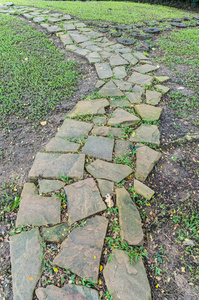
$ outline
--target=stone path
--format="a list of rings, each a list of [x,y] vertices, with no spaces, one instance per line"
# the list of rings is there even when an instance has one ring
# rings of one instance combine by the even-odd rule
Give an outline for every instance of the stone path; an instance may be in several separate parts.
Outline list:
[[[156,77],[153,72],[157,69],[142,52],[135,52],[131,46],[125,46],[120,43],[111,41],[103,37],[103,33],[95,31],[86,24],[75,20],[69,15],[39,9],[13,5],[9,3],[1,8],[1,12],[11,14],[19,14],[43,27],[50,33],[54,34],[59,32],[59,36],[66,49],[84,57],[95,66],[99,79],[96,85],[97,99],[79,101],[59,129],[55,137],[51,139],[45,148],[45,152],[38,153],[29,173],[29,182],[24,185],[16,223],[16,227],[30,225],[35,228],[10,237],[10,241],[14,299],[32,300],[34,291],[39,300],[46,299],[100,299],[97,290],[76,285],[66,284],[61,288],[49,284],[46,288],[36,287],[42,272],[42,252],[41,241],[61,243],[61,249],[54,259],[53,264],[65,269],[69,269],[80,277],[98,281],[100,268],[100,263],[108,222],[103,212],[107,210],[106,197],[116,195],[116,204],[113,196],[111,202],[118,207],[122,242],[127,242],[130,246],[142,245],[144,237],[140,215],[126,188],[117,186],[130,175],[134,184],[134,191],[149,200],[155,192],[143,184],[155,165],[161,157],[161,153],[149,146],[160,146],[160,133],[157,125],[152,123],[159,120],[162,110],[158,105],[163,94],[170,90],[163,83],[170,78]],[[115,300],[151,300],[151,294],[146,272],[141,257],[131,264],[128,254],[121,250],[113,250],[114,258],[106,264],[103,274],[107,287]],[[67,205],[68,223],[61,222],[61,202],[59,198],[44,195],[64,187],[67,198]],[[124,163],[115,163],[114,158],[118,157],[122,159],[127,152],[134,159],[132,150],[137,146],[135,168]],[[68,236],[67,231],[68,226],[82,220],[86,220],[84,227],[76,227]],[[85,122],[88,115],[93,117],[90,122]],[[78,116],[85,117],[85,121],[79,121]],[[63,183],[61,179],[65,178],[67,182]],[[74,180],[71,184],[69,179]]]

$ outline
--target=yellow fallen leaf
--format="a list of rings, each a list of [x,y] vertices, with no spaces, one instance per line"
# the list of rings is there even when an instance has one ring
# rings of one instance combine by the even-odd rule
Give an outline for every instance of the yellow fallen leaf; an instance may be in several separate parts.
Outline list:
[[[96,256],[94,256],[94,259],[96,259]]]
[[[44,126],[48,123],[45,121],[43,121],[39,123],[43,126]]]
[[[53,268],[54,272],[58,272],[58,269],[55,267]]]
[[[33,277],[29,277],[29,280],[33,280],[34,278]]]
[[[100,271],[102,271],[103,270],[103,266],[101,264],[100,266]]]
[[[181,267],[181,270],[184,274],[185,272],[185,267]]]
[[[101,279],[98,280],[99,285],[103,284],[102,283]]]
[[[156,287],[157,288],[160,286],[157,284]]]
[[[26,61],[29,59],[26,57],[25,60]]]

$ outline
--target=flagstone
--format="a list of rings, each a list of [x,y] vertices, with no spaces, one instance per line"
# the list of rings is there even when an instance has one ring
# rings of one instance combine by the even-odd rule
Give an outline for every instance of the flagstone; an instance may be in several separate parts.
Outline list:
[[[45,21],[46,20],[42,17],[38,17],[40,16],[36,17],[32,20],[36,23],[37,23]]]
[[[82,49],[78,47],[79,48],[74,51],[75,53],[80,55],[83,56],[87,56],[90,52],[90,51],[86,49]]]
[[[123,66],[117,66],[119,67],[115,67],[113,70],[113,73],[114,77],[118,79],[122,79],[126,77],[127,75],[126,70],[125,72],[125,67]]]
[[[94,124],[99,125],[104,125],[107,121],[106,117],[101,117],[98,116],[94,117],[92,121],[93,121]]]
[[[125,54],[130,52],[133,50],[129,47],[125,47],[123,48],[115,49],[115,52],[119,54]]]
[[[64,30],[68,31],[69,30],[75,30],[76,29],[74,25],[75,24],[69,23],[68,24],[64,24]]]
[[[102,61],[101,56],[100,57],[99,53],[95,52],[92,52],[87,55],[86,56],[87,60],[88,58],[89,63],[98,63]],[[104,85],[104,82],[103,83]]]
[[[74,273],[78,275],[83,278],[90,278],[94,281],[98,280],[99,267],[100,261],[104,240],[106,234],[108,222],[105,217],[99,216],[95,216],[95,217],[87,221],[84,227],[79,227],[74,229],[68,238],[62,243],[60,253],[54,258],[53,264],[57,265],[66,269],[70,269]]]
[[[69,15],[64,15],[59,19],[64,20],[71,20],[71,16]]]
[[[90,45],[86,47],[87,49],[93,51],[93,52],[97,52],[102,51],[102,48],[99,47],[95,45]]]
[[[159,146],[160,144],[160,133],[158,127],[155,125],[142,124],[142,125],[132,132],[131,136],[130,137],[130,141],[142,143],[142,142],[154,144]]]
[[[153,86],[158,90],[160,90],[162,94],[166,94],[170,89],[169,87],[157,84],[158,85]]]
[[[86,41],[90,38],[86,36],[75,32],[76,31],[68,31],[68,32],[72,38],[73,40],[74,38],[74,41],[78,44]]]
[[[68,234],[70,228],[67,223],[63,223],[58,225],[50,227],[42,227],[42,235],[45,242],[49,242],[58,243],[62,242],[64,240]]]
[[[78,28],[82,27],[86,27],[87,25],[85,23],[81,22],[77,23],[74,23],[74,25]]]
[[[40,194],[44,193],[43,194],[59,190],[64,187],[64,182],[57,180],[47,180],[43,179],[38,181],[39,185],[39,194]]]
[[[42,271],[42,263],[41,256],[43,252],[42,245],[41,247],[40,241],[39,228],[34,228],[33,230],[27,231],[22,232],[22,233],[10,236],[10,252],[11,256],[12,276],[13,298],[23,300],[29,300],[33,299],[33,293],[37,283],[40,278]]]
[[[162,95],[160,92],[150,90],[146,90],[146,102],[147,104],[156,105],[160,102]]]
[[[107,63],[96,63],[95,66],[97,73],[100,79],[109,78],[113,76],[113,74],[109,64]]]
[[[72,142],[69,141],[65,139],[57,137],[53,137],[46,146],[45,149],[46,152],[57,152],[64,153],[73,152],[77,152],[79,150],[80,146],[79,144]]]
[[[142,93],[140,92],[129,92],[127,93],[126,94],[126,95],[128,99],[132,104],[141,103],[142,101]]]
[[[65,35],[61,35],[59,36],[63,44],[66,45],[73,44],[73,42],[69,35],[67,34],[63,34]]]
[[[145,90],[145,88],[143,86],[139,85],[135,84],[137,85],[134,85],[134,87],[132,89],[133,92],[139,92],[143,94]]]
[[[75,45],[66,45],[66,50],[73,51],[73,52],[79,50],[80,48]]]
[[[99,189],[102,196],[102,197],[106,197],[109,193],[110,196],[113,192],[114,188],[114,183],[110,181],[101,179],[97,179]]]
[[[136,168],[135,177],[140,181],[144,182],[149,174],[152,170],[155,165],[161,157],[161,153],[154,150],[146,146],[142,146],[144,147],[138,147],[136,154]]]
[[[114,55],[116,56],[111,56],[109,59],[111,67],[112,66],[119,66],[128,65],[129,63],[129,62],[119,55]]]
[[[144,104],[140,104],[142,105],[135,105],[135,109],[137,113],[141,116],[142,119],[149,121],[155,121],[159,120],[162,110],[163,109],[159,107],[155,107],[150,105]]]
[[[107,107],[110,105],[107,99],[101,98],[103,99],[87,100],[79,101],[74,108],[67,116],[72,117],[74,117],[80,115],[84,115],[93,114],[91,115],[105,114],[105,107]]]
[[[99,94],[104,97],[117,96],[123,96],[123,92],[121,92],[119,88],[116,86],[112,80],[111,80],[103,86],[98,92],[98,94]]]
[[[112,117],[108,120],[108,125],[112,126],[116,126],[114,125],[118,124],[126,126],[132,126],[136,124],[140,121],[140,119],[134,115],[120,108],[118,108],[112,113]]]
[[[111,57],[112,53],[108,51],[101,51],[100,53],[101,57],[105,59]]]
[[[81,220],[88,217],[105,210],[106,206],[104,202],[103,202],[96,184],[93,178],[87,178],[89,179],[82,180],[70,185],[68,185],[64,188],[67,198],[68,205],[69,221],[72,224],[77,221]]]
[[[59,18],[53,17],[48,17],[48,21],[51,23],[55,23],[61,21]]]
[[[135,58],[132,54],[128,53],[124,54],[122,54],[122,57],[126,60],[132,65],[136,65],[138,63],[138,59]]]
[[[60,216],[61,202],[58,197],[43,197],[36,194],[37,190],[36,186],[32,183],[25,183],[22,191],[20,203],[16,221],[16,227],[28,225],[38,226],[50,224],[55,224],[60,222]]]
[[[86,167],[87,172],[91,174],[94,177],[98,179],[106,179],[115,182],[119,183],[121,181],[125,178],[129,176],[132,172],[132,170],[129,166],[121,164],[116,164],[107,162],[97,159]]]
[[[146,185],[139,181],[135,179],[134,180],[134,189],[135,193],[136,193],[149,200],[151,199],[155,192],[150,188],[146,186]]]
[[[115,156],[120,157],[124,156],[126,153],[130,153],[132,150],[132,143],[128,141],[124,140],[116,140],[115,144],[114,153],[115,151]]]
[[[87,33],[87,36],[91,39],[95,39],[100,37],[104,35],[102,34],[97,32],[91,31]]]
[[[82,150],[82,153],[89,155],[93,157],[102,159],[110,161],[112,160],[113,149],[114,145],[114,139],[105,137],[93,136],[89,136]]]
[[[132,87],[132,83],[130,83],[126,81],[113,79],[113,82],[117,85],[119,89],[123,91],[130,90]]]
[[[138,59],[141,60],[146,60],[150,59],[141,52],[134,52],[133,55],[134,56]]]
[[[33,19],[33,15],[26,13],[24,13],[23,16],[27,19]]]
[[[108,136],[121,137],[123,135],[124,131],[122,129],[118,128],[113,128],[105,126],[95,126],[92,131],[93,136],[94,135],[103,136]]]
[[[133,84],[147,85],[147,86],[151,84],[153,79],[153,77],[148,75],[142,74],[137,72],[133,72],[129,79],[127,80],[130,82],[135,83]]]
[[[95,86],[95,88],[99,88],[105,84],[106,83],[102,80],[98,80]]]
[[[143,242],[143,233],[141,220],[140,215],[136,207],[129,194],[126,190],[125,188],[117,188],[116,191],[116,206],[118,207],[119,211],[119,217],[121,232],[121,238],[123,242],[127,242],[130,245],[141,245]]]
[[[162,83],[169,80],[170,78],[167,76],[155,76],[155,79],[159,81],[158,82]]]
[[[56,137],[60,137],[64,138],[75,139],[81,138],[87,135],[91,130],[93,126],[92,124],[85,122],[70,119],[66,119],[63,124],[59,129],[58,134],[57,132]]]
[[[68,177],[72,178],[81,179],[83,178],[84,167],[85,155],[83,154],[69,154],[47,153],[37,153],[35,160],[31,169],[28,176],[31,179],[43,178],[48,179],[60,179],[63,174]]]
[[[134,70],[143,74],[157,70],[159,67],[157,66],[153,66],[149,64],[145,64],[134,68]]]
[[[59,32],[62,31],[62,28],[61,28],[57,26],[50,26],[46,28],[48,32],[53,33]]]
[[[131,107],[132,105],[128,100],[122,99],[116,99],[108,101],[110,102],[110,107]]]

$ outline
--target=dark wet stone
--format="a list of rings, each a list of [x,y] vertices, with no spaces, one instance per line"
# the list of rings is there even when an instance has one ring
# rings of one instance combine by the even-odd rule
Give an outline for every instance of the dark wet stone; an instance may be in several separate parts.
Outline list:
[[[48,228],[44,227],[42,228],[42,232],[43,238],[45,242],[52,242],[59,243],[63,241],[67,235],[68,233],[69,227],[67,223],[63,223],[55,226],[49,227]]]
[[[180,28],[187,28],[187,25],[182,23],[171,23],[171,26],[174,26]]]
[[[99,28],[98,30],[103,33],[109,32],[109,29],[107,28]]]
[[[120,31],[113,33],[110,34],[114,37],[121,37],[122,33],[123,32],[118,32]]]
[[[162,30],[166,31],[172,31],[172,28],[171,27],[167,27]]]
[[[124,45],[131,45],[135,44],[136,41],[131,39],[129,39],[121,38],[117,40],[118,42]]]
[[[127,26],[118,25],[120,26],[116,26],[115,29],[118,30],[128,30],[132,28],[132,26],[130,25],[125,25]]]
[[[150,49],[150,47],[146,45],[143,45],[136,47],[136,50],[139,51],[149,51]]]
[[[189,17],[184,17],[184,21],[190,21],[192,19]]]
[[[148,35],[139,33],[135,33],[131,34],[132,37],[142,40],[147,40],[152,38],[152,35]]]
[[[147,28],[143,30],[145,33],[154,34],[159,34],[161,30],[158,28]]]
[[[107,24],[100,24],[99,27],[102,28],[108,28],[110,26]]]
[[[183,21],[181,19],[171,18],[170,21],[172,22],[181,23]]]

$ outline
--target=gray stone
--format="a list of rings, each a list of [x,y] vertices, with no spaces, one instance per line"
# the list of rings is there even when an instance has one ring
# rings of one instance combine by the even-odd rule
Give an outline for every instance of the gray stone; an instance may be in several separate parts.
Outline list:
[[[44,178],[49,179],[60,179],[60,178],[63,174],[68,177],[72,178],[81,179],[83,178],[84,167],[85,155],[83,154],[67,154],[47,153],[37,153],[35,160],[31,169],[28,175],[30,179]]]
[[[95,45],[90,45],[86,47],[87,49],[93,52],[97,52],[102,51],[102,48],[99,47]]]
[[[170,89],[169,87],[157,84],[158,85],[153,86],[158,90],[161,91],[162,94],[166,94]]]
[[[137,59],[142,60],[147,60],[150,59],[141,52],[134,52],[133,54]]]
[[[142,225],[140,215],[136,207],[129,194],[126,190],[125,188],[117,188],[116,191],[116,204],[119,210],[119,216],[121,232],[121,238],[124,243],[125,241],[130,245],[141,245],[143,242],[143,236]]]
[[[45,149],[46,152],[59,152],[63,153],[72,152],[77,152],[79,150],[80,146],[79,144],[72,142],[69,141],[58,137],[53,137],[46,146]]]
[[[111,296],[116,300],[152,300],[151,295],[150,288],[147,277],[145,269],[142,261],[140,257],[138,258],[137,262],[133,261],[131,265],[130,259],[127,253],[121,250],[114,249],[112,253],[114,255],[113,259],[108,262],[104,269],[104,275],[106,284],[109,291],[112,291]]]
[[[95,126],[93,130],[92,129],[92,133],[93,135],[104,136],[108,136],[121,137],[123,134],[123,130],[119,128],[113,128],[105,126]]]
[[[24,13],[23,15],[25,18],[30,20],[34,18],[33,17],[31,14]]]
[[[111,57],[112,53],[108,51],[103,51],[101,52],[100,53],[100,54],[103,59],[107,59],[107,58]]]
[[[114,148],[115,156],[120,157],[124,156],[127,153],[132,151],[131,148],[132,144],[128,141],[122,140],[116,140],[115,145],[115,150]]]
[[[62,21],[61,20],[55,17],[48,17],[48,21],[51,23],[54,23]]]
[[[40,278],[42,271],[42,262],[41,258],[42,252],[42,247],[40,244],[39,236],[40,237],[38,228],[31,229],[32,230],[15,235],[10,237],[10,251],[11,257],[12,275],[12,279],[13,293],[14,299],[27,300],[33,300],[33,293],[37,283]]]
[[[39,23],[44,21],[46,20],[42,17],[36,17],[32,20],[36,23]]]
[[[125,47],[123,48],[117,49],[114,51],[118,54],[125,54],[130,52],[133,50],[129,47]]]
[[[61,30],[63,29],[57,26],[50,26],[46,28],[49,33],[54,33],[63,31]]]
[[[136,170],[135,175],[136,179],[140,180],[140,181],[144,182],[149,174],[150,173],[157,162],[161,157],[161,153],[154,150],[146,146],[142,146],[144,147],[138,147],[136,154]]]
[[[105,179],[119,183],[121,181],[125,178],[129,176],[132,172],[132,170],[129,166],[120,164],[115,164],[107,162],[97,159],[97,160],[90,164],[91,165],[86,166],[86,170],[94,177],[98,179]]]
[[[150,105],[144,104],[140,104],[142,105],[136,105],[135,108],[136,112],[140,115],[142,119],[149,121],[155,121],[159,120],[162,110],[163,109],[159,107],[155,107]]]
[[[155,91],[147,90],[146,91],[146,102],[147,104],[156,105],[160,102],[162,95],[161,93]]]
[[[167,76],[155,76],[155,79],[159,81],[158,82],[162,83],[169,80],[170,78]]]
[[[58,225],[50,227],[43,227],[42,230],[42,235],[45,242],[49,242],[58,243],[62,242],[66,237],[68,235],[68,231],[70,228],[67,223],[63,223]]]
[[[92,121],[93,121],[94,124],[98,125],[102,125],[106,124],[107,120],[106,117],[101,117],[97,116],[95,117],[94,117]]]
[[[43,28],[47,29],[49,26],[50,25],[46,23],[42,23],[39,25]]]
[[[108,107],[109,105],[109,101],[108,103],[107,99],[101,98],[103,99],[87,100],[79,101],[74,108],[68,115],[66,116],[73,117],[80,115],[86,115],[90,114],[94,115],[105,114],[105,107]]]
[[[134,190],[136,193],[149,200],[151,199],[155,192],[151,189],[141,182],[135,179],[134,180]]]
[[[93,157],[102,159],[110,161],[112,161],[112,156],[114,144],[114,139],[105,137],[93,136],[89,136],[82,150],[82,153],[89,155]]]
[[[132,105],[128,100],[122,99],[116,99],[108,101],[110,102],[110,107],[131,107]]]
[[[64,34],[59,36],[61,40],[64,45],[68,45],[73,44],[73,42],[68,34]]]
[[[122,54],[122,57],[126,60],[132,65],[136,65],[138,62],[138,61],[132,54],[128,53],[124,54]]]
[[[81,22],[77,23],[74,23],[74,25],[78,28],[86,27],[87,25],[85,23]]]
[[[151,84],[153,79],[153,77],[148,75],[141,74],[137,72],[133,72],[133,73],[128,80],[130,82],[135,83],[133,84],[147,85],[147,86]]]
[[[95,86],[95,88],[99,88],[103,86],[105,83],[103,80],[98,80]]]
[[[87,35],[90,39],[94,39],[98,38],[102,36],[102,34],[92,31],[91,31],[87,33]]]
[[[144,87],[139,85],[135,85],[132,89],[133,92],[139,92],[143,94],[145,90],[145,88]]]
[[[63,21],[67,20],[71,20],[71,16],[69,15],[64,15],[59,19]]]
[[[123,94],[120,90],[114,83],[111,79],[110,81],[103,86],[99,91],[98,94],[100,94],[100,95],[105,97],[114,96],[123,96]]]
[[[113,79],[113,82],[117,85],[119,89],[123,91],[130,90],[132,88],[132,84],[128,82],[120,80],[117,80]]]
[[[40,194],[44,193],[42,194],[48,193],[59,190],[62,188],[63,188],[64,184],[62,181],[56,180],[40,180],[38,181],[39,185],[39,194]]]
[[[122,79],[126,77],[127,75],[126,70],[125,72],[125,67],[123,66],[117,66],[119,67],[115,67],[113,70],[113,73],[114,77],[118,79]]]
[[[73,284],[66,284],[61,288],[59,288],[53,285],[49,285],[45,288],[39,288],[36,290],[36,294],[39,300],[61,300],[65,299],[72,300],[99,300],[99,296],[97,291],[93,289],[88,288],[84,286],[80,286]]]
[[[68,24],[64,24],[64,30],[68,31],[73,30],[75,30],[76,29],[74,25],[75,24],[69,23]]]
[[[79,55],[83,56],[87,56],[90,52],[89,50],[83,49],[82,49],[78,47],[79,48],[74,51],[74,52]]]
[[[70,185],[67,185],[64,189],[67,197],[68,203],[69,221],[71,224],[75,222],[83,219],[100,212],[106,209],[106,205],[105,204],[102,200],[99,191],[95,182],[93,178],[87,178],[89,179],[82,180]]]
[[[150,64],[146,64],[133,68],[138,72],[139,72],[143,74],[157,70],[158,70],[159,67],[157,66],[153,66]]]
[[[100,79],[109,78],[113,76],[113,74],[109,64],[107,63],[96,63],[95,66],[97,73]]]
[[[128,65],[129,63],[128,61],[123,58],[119,55],[114,55],[116,56],[111,56],[109,59],[111,67],[112,66],[119,66]]]
[[[21,200],[20,202],[19,209],[16,221],[16,227],[23,226],[27,225],[27,224],[35,226],[40,226],[50,224],[55,224],[60,222],[60,214],[61,202],[58,197],[43,197],[36,194],[37,190],[36,186],[32,183],[25,183],[21,196]]]
[[[87,60],[88,58],[89,63],[98,63],[102,60],[100,55],[98,55],[100,54],[96,52],[92,52],[87,55],[86,56]]]
[[[75,45],[64,45],[66,46],[66,50],[72,51],[73,52],[81,49]]]
[[[128,92],[130,93],[126,93],[126,95],[128,99],[132,104],[141,103],[142,101],[142,93],[140,92]]]
[[[132,132],[131,136],[130,137],[130,141],[135,142],[137,142],[142,143],[142,142],[154,144],[159,146],[160,144],[160,133],[158,127],[155,125],[148,125],[142,124],[142,125]]]
[[[112,126],[116,126],[114,125],[118,124],[126,126],[132,126],[136,124],[140,121],[140,119],[134,115],[120,108],[118,108],[112,113],[112,117],[108,120],[108,125]]]
[[[89,123],[70,119],[66,119],[56,135],[56,137],[59,137],[73,139],[77,139],[81,138],[85,136],[89,133],[92,128],[93,125]]]
[[[114,183],[110,181],[101,179],[97,179],[99,189],[102,196],[102,197],[106,197],[108,193],[109,194],[111,195],[113,193],[114,187]]]
[[[89,37],[86,36],[75,32],[76,31],[68,31],[68,32],[74,41],[78,44],[86,41],[89,40]]]
[[[61,246],[61,250],[58,255],[54,258],[53,264],[55,264],[66,269],[70,269],[74,273],[78,275],[83,278],[90,278],[94,281],[98,280],[99,267],[100,261],[104,240],[106,234],[108,222],[105,217],[99,216],[95,216],[95,217],[87,221],[84,227],[75,228],[67,239],[63,242]]]

